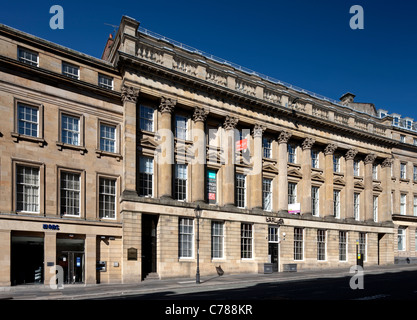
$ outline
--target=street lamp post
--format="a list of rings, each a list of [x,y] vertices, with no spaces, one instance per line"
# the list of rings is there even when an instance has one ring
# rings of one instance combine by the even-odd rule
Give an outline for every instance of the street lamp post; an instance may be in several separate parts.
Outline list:
[[[200,277],[199,260],[199,244],[200,240],[199,227],[199,220],[201,216],[201,209],[199,205],[198,204],[194,211],[197,219],[197,260],[196,279],[196,283],[199,284],[200,284]]]

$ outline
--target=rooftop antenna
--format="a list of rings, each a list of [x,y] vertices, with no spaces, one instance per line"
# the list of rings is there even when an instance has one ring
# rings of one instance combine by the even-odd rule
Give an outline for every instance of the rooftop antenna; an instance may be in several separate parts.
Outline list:
[[[105,25],[110,26],[114,28],[113,32],[114,34],[113,33],[113,38],[115,38],[116,32],[119,26],[111,24],[105,23],[104,22]]]

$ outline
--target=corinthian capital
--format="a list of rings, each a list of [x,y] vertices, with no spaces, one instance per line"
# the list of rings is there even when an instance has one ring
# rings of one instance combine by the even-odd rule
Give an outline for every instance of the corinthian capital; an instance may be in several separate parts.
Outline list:
[[[171,98],[167,98],[162,96],[161,98],[161,102],[159,108],[160,112],[163,113],[172,113],[175,107],[177,102],[176,100]]]
[[[129,101],[127,102],[132,102],[136,103],[139,95],[140,90],[139,89],[132,86],[123,85],[121,89],[121,94],[122,102]]]
[[[209,113],[209,111],[203,108],[197,107],[194,109],[193,120],[195,122],[199,122],[197,121],[204,122],[206,120],[207,116]]]
[[[335,151],[337,149],[337,145],[331,143],[326,146],[324,151],[325,155],[332,155]]]
[[[281,132],[278,137],[278,142],[279,144],[284,143],[288,143],[288,142],[292,135],[290,132],[284,130],[282,131]]]
[[[236,126],[239,120],[238,119],[238,118],[227,115],[225,120],[224,125],[223,124],[225,130],[230,130],[235,129]]]
[[[253,136],[256,137],[262,137],[264,130],[265,132],[266,127],[258,123],[256,124],[255,125],[253,131]]]
[[[384,159],[384,160],[381,165],[382,168],[391,167],[393,163],[393,159],[391,158],[388,158]]]
[[[375,161],[376,157],[376,155],[372,153],[370,154],[369,154],[365,157],[364,162],[366,164],[371,164]]]
[[[358,150],[354,149],[349,149],[346,154],[345,156],[346,160],[353,160],[358,152]]]
[[[303,150],[307,149],[311,149],[315,142],[315,139],[311,137],[307,137],[302,143],[302,148]]]

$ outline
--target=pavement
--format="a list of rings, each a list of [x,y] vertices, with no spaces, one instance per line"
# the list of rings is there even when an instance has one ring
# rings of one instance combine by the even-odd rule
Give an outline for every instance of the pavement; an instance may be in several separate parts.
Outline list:
[[[336,278],[340,277],[353,276],[355,273],[348,268],[313,270],[300,270],[296,272],[284,272],[268,274],[225,274],[221,277],[216,275],[206,276],[201,276],[201,283],[197,284],[194,278],[178,278],[158,280],[146,280],[138,284],[96,284],[92,285],[76,284],[64,284],[64,288],[60,289],[53,289],[48,285],[38,284],[30,285],[23,285],[8,287],[0,287],[0,300],[84,300],[99,299],[124,296],[126,299],[130,295],[139,295],[154,294],[160,292],[169,292],[174,293],[177,291],[187,289],[193,292],[197,292],[245,287],[261,283],[268,283],[294,281],[298,281],[322,278]],[[387,273],[417,270],[417,264],[393,265],[377,266],[364,267],[364,275]]]

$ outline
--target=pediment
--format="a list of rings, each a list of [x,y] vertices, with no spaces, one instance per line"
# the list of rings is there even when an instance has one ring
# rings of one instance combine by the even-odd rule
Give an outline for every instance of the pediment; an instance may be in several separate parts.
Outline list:
[[[262,171],[266,171],[270,172],[278,174],[276,173],[278,173],[278,169],[272,164],[268,163],[270,164],[264,164],[262,169],[264,170]]]
[[[333,184],[339,185],[343,185],[343,186],[345,185],[345,181],[341,178],[340,177],[336,177],[333,181]]]
[[[149,137],[146,137],[140,140],[141,147],[146,147],[150,148],[155,149],[157,148],[159,144],[153,139]]]
[[[324,177],[320,174],[318,173],[314,173],[316,174],[312,174],[311,179],[317,181],[321,182],[325,182],[325,181]]]
[[[302,175],[300,171],[296,169],[289,169],[287,175],[290,176],[296,177],[298,178],[302,178]]]
[[[383,187],[382,189],[381,185],[378,184],[373,186],[373,191],[382,192],[383,191]]]
[[[365,187],[365,186],[362,182],[358,181],[356,181],[354,182],[354,186],[355,188],[364,189]]]

